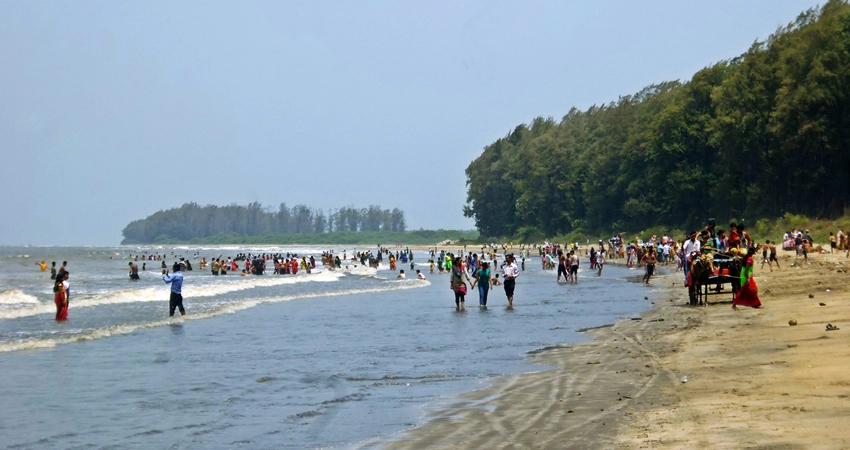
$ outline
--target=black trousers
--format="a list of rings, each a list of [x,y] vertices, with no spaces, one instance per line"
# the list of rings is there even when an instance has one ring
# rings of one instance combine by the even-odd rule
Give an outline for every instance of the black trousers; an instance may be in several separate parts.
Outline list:
[[[509,279],[505,279],[504,282],[504,289],[507,297],[512,297],[514,296],[515,284],[515,279],[511,278]]]
[[[183,299],[182,295],[172,292],[170,298],[169,316],[173,316],[175,309],[179,309],[181,314],[185,314],[183,303]]]

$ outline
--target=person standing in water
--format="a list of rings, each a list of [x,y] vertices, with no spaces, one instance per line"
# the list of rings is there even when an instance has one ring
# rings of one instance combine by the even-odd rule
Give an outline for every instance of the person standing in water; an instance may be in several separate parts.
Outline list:
[[[578,277],[577,273],[579,265],[579,257],[575,250],[571,250],[569,254],[569,265],[570,263],[569,271],[569,279],[574,283],[578,282]]]
[[[468,279],[468,276],[462,266],[462,260],[458,256],[455,260],[451,270],[451,275],[450,286],[455,295],[456,310],[465,310],[465,304],[466,286],[464,278]]]
[[[478,287],[479,297],[479,307],[486,308],[488,296],[490,288],[490,274],[489,263],[483,261],[480,267],[475,272],[474,276],[475,280],[472,284],[472,288]]]
[[[67,261],[63,261],[63,262],[57,274],[57,279],[63,279],[64,274],[66,271],[67,265]]]
[[[55,280],[57,276],[56,262],[54,260],[51,264],[51,280]]]
[[[596,266],[598,270],[597,276],[601,276],[602,271],[605,263],[605,254],[604,250],[600,245],[600,249],[596,254]]]
[[[67,302],[71,301],[70,300],[70,285],[68,279],[69,281],[69,272],[65,271],[62,274],[62,283],[65,289],[65,297]],[[58,276],[57,279],[59,279]]]
[[[69,273],[65,271],[63,278],[61,279],[57,277],[54,286],[55,297],[54,299],[57,309],[55,320],[58,321],[63,321],[67,320],[68,310],[68,284],[67,280],[69,277]]]
[[[185,310],[184,310],[182,293],[183,275],[180,270],[179,264],[175,263],[172,268],[174,274],[169,276],[166,268],[162,272],[164,282],[171,285],[170,303],[169,310],[169,317],[174,316],[175,309],[179,309],[181,315],[185,315]]]
[[[509,303],[508,308],[512,308],[515,286],[516,277],[520,274],[518,268],[514,260],[513,254],[508,254],[502,267],[504,282],[504,289]]]
[[[140,279],[138,272],[138,266],[133,262],[129,262],[128,264],[130,269],[129,278],[134,281]]]

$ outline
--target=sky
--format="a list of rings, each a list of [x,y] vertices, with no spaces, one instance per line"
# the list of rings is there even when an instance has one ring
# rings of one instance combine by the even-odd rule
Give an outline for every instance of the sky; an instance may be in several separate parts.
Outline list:
[[[128,222],[189,202],[220,205],[258,202],[276,209],[281,202],[325,209],[373,205],[404,210],[409,229],[473,229],[473,221],[462,216],[466,195],[465,168],[493,141],[539,116],[560,120],[573,106],[583,109],[612,101],[659,81],[688,80],[698,69],[741,54],[818,2],[802,0],[721,0],[689,2],[665,0],[571,1],[136,1],[0,1],[0,206],[0,245],[115,245]]]

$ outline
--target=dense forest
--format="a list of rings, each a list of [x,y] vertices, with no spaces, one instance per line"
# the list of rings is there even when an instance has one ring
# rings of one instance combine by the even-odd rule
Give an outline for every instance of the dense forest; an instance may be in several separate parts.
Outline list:
[[[326,213],[320,209],[312,209],[304,205],[296,205],[290,209],[284,202],[276,209],[263,207],[260,203],[255,202],[245,206],[238,205],[220,206],[211,205],[201,206],[195,203],[186,203],[180,207],[157,212],[144,219],[133,221],[122,230],[124,237],[121,244],[132,244],[162,242],[185,242],[218,236],[227,236],[230,240],[233,236],[250,237],[276,235],[338,233],[343,232],[404,232],[406,228],[404,213],[397,208],[391,210],[372,205],[367,208],[344,207]]]
[[[466,168],[468,193],[464,214],[475,219],[478,230],[485,236],[555,235],[579,232],[637,230],[655,226],[694,227],[710,216],[721,220],[746,218],[747,222],[793,213],[814,217],[839,217],[850,204],[850,6],[846,1],[832,0],[819,9],[809,10],[762,42],[755,42],[746,53],[700,70],[687,82],[673,81],[659,83],[610,103],[582,111],[574,108],[558,122],[542,117],[516,127],[511,133],[491,144]]]

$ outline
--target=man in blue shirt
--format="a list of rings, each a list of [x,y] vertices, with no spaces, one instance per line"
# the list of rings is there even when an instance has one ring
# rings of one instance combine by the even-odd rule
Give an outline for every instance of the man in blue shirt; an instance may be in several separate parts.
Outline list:
[[[185,311],[182,303],[183,299],[182,294],[183,274],[181,273],[179,264],[175,263],[172,268],[175,273],[169,277],[167,269],[163,269],[162,273],[164,282],[171,284],[170,304],[169,311],[169,317],[174,316],[175,309],[179,309],[181,315],[185,315]]]

